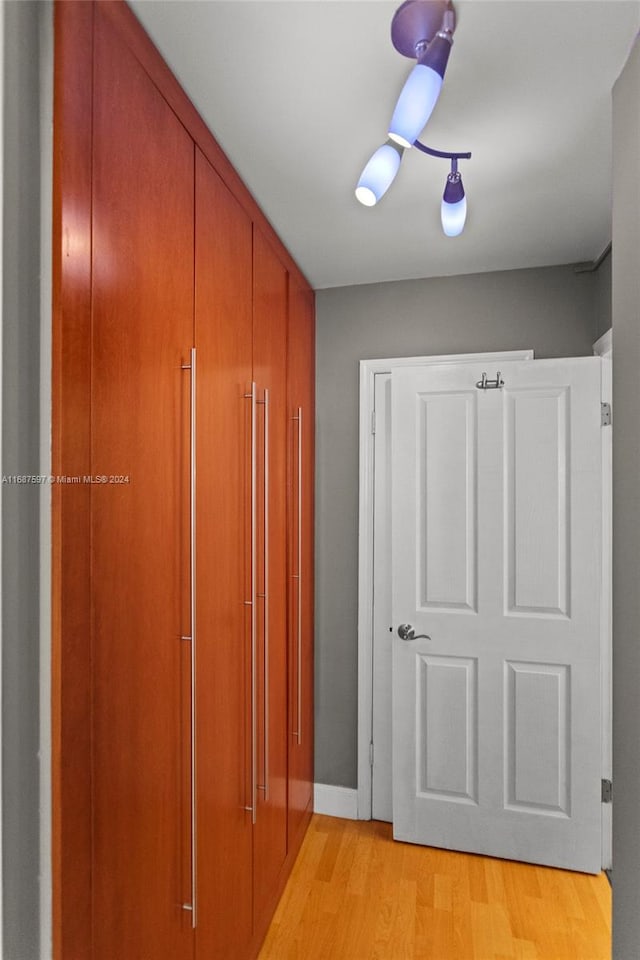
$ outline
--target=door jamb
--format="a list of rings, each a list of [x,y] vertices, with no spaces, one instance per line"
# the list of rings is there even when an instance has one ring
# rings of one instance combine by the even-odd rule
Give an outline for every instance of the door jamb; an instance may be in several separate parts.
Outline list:
[[[602,550],[603,555],[601,597],[601,647],[602,715],[601,776],[606,780],[612,781],[612,575],[612,437],[610,428],[602,431]],[[612,403],[612,330],[610,329],[593,344],[593,355],[601,357],[601,401]],[[612,803],[603,803],[601,808],[602,814],[602,868],[609,871],[612,866]]]
[[[372,741],[373,674],[373,603],[374,463],[373,420],[375,404],[375,374],[390,373],[392,367],[503,360],[532,360],[535,352],[530,350],[378,359],[360,361],[359,450],[359,525],[358,548],[358,727],[357,750],[357,819],[371,820],[372,800],[371,794],[372,778],[370,759],[370,745]]]

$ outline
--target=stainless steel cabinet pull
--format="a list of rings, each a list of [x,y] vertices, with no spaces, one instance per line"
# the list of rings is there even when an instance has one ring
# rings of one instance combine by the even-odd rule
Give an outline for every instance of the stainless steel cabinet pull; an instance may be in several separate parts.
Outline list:
[[[401,624],[398,628],[397,632],[399,637],[404,641],[409,641],[419,639],[424,639],[431,640],[431,637],[427,635],[416,635],[413,627],[409,624]]]
[[[297,580],[297,675],[296,679],[297,691],[297,728],[294,732],[298,745],[302,745],[302,588],[303,584],[302,571],[302,527],[303,505],[302,493],[303,485],[303,450],[302,446],[303,436],[303,424],[302,407],[298,407],[296,416],[291,419],[297,423],[297,439],[298,443],[297,456],[297,573],[293,575],[293,579]]]
[[[256,383],[252,381],[251,388],[251,533],[251,679],[251,805],[252,823],[256,824],[257,812],[257,650],[257,545],[256,541],[257,529],[257,483],[256,444],[257,410],[257,390]]]
[[[256,424],[257,398],[256,383],[252,381],[250,393],[245,393],[243,398],[251,400],[251,429],[250,490],[251,506],[250,537],[250,584],[251,598],[244,601],[244,606],[251,606],[251,715],[250,719],[251,739],[251,767],[250,780],[251,802],[242,808],[252,814],[252,823],[256,824],[257,756],[256,752],[257,696],[256,653],[257,619],[257,568],[256,545],[257,515],[257,502],[256,481],[257,477],[256,460]]]
[[[269,800],[269,653],[269,449],[269,392],[265,387],[264,396],[264,796],[265,800]]]
[[[190,657],[191,687],[191,714],[190,718],[191,730],[191,903],[183,904],[183,909],[192,912],[192,927],[195,928],[197,923],[197,804],[196,799],[197,777],[196,730],[196,537],[196,348],[192,347],[190,353],[190,364],[183,364],[181,368],[190,370],[191,391],[190,396],[190,637],[182,637],[191,641]]]
[[[264,718],[264,796],[267,801],[269,794],[269,728],[270,706],[269,651],[269,486],[269,456],[270,446],[269,423],[269,390],[265,387],[264,394],[264,512],[263,518],[264,552],[263,562],[264,566]]]

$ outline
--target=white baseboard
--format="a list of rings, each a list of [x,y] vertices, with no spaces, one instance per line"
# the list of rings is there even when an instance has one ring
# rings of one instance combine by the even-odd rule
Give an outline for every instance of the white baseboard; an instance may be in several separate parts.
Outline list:
[[[355,820],[358,820],[357,790],[345,787],[315,783],[314,788],[314,812],[325,815]]]

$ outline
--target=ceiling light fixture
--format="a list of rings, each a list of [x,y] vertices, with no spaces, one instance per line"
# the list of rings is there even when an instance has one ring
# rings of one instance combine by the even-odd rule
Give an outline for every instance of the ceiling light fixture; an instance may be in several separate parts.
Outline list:
[[[471,158],[471,152],[455,153],[435,150],[420,142],[417,138],[429,120],[439,96],[452,44],[456,21],[456,16],[451,0],[407,0],[397,10],[391,23],[391,37],[394,47],[403,55],[417,60],[402,89],[392,116],[386,143],[377,149],[363,170],[355,190],[357,199],[366,206],[374,206],[388,190],[396,176],[405,149],[415,147],[427,155],[451,160],[451,171],[447,178],[441,205],[441,220],[444,233],[448,236],[458,236],[465,225],[467,204],[461,176],[458,170],[458,160]]]
[[[462,232],[465,223],[467,209],[466,198],[461,176],[457,169],[457,160],[453,159],[451,170],[448,176],[441,204],[441,222],[444,233],[449,237],[457,236]]]
[[[361,175],[356,188],[356,198],[366,206],[373,206],[380,200],[395,178],[404,152],[404,147],[388,139],[385,144],[378,148],[366,165]]]

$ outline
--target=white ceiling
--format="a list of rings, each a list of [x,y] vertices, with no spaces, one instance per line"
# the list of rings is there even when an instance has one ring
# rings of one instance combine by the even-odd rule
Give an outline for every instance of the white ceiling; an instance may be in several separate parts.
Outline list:
[[[441,97],[421,139],[439,150],[472,150],[473,158],[460,164],[470,208],[466,227],[459,239],[444,238],[439,223],[439,205],[449,163],[407,150],[396,182],[376,208],[364,208],[354,199],[354,185],[371,152],[383,142],[396,97],[413,62],[396,53],[389,40],[390,22],[398,3],[379,0],[129,0],[132,7],[296,260],[315,288],[595,260],[610,239],[611,91],[640,27],[640,1],[621,0],[457,0],[458,26]]]

